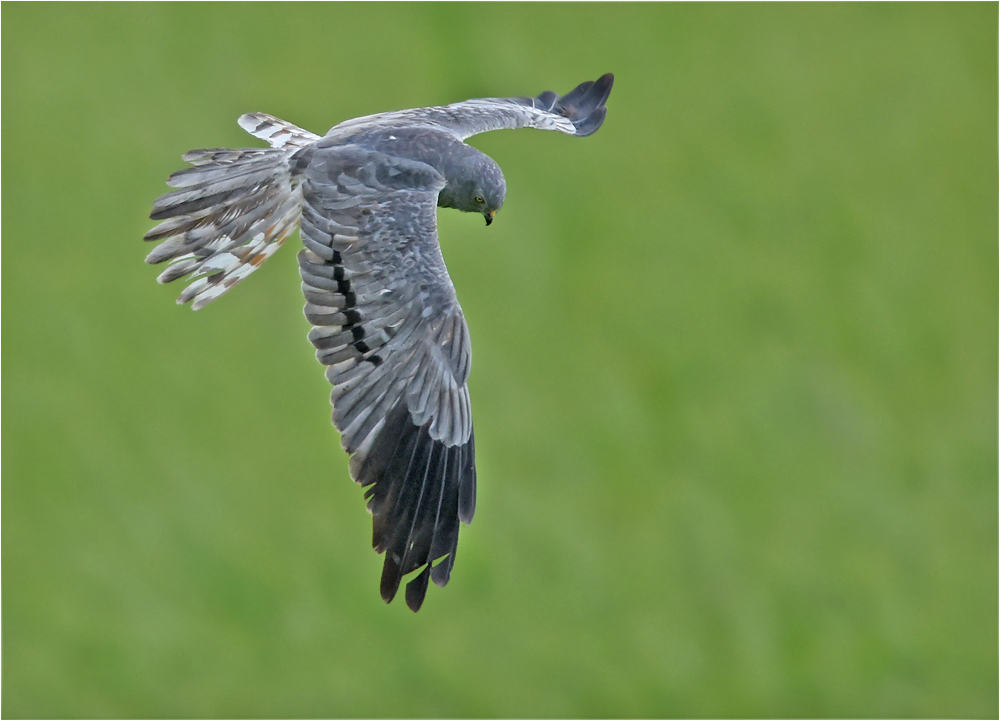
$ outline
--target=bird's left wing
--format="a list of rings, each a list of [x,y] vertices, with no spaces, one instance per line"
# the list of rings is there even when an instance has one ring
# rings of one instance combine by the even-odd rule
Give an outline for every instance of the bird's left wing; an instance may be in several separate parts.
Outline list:
[[[369,509],[373,515],[373,547],[386,555],[380,589],[385,602],[392,600],[404,575],[425,565],[424,570],[407,584],[406,602],[414,611],[420,608],[430,578],[442,587],[448,581],[457,545],[459,521],[471,522],[475,503],[475,471],[473,429],[467,384],[472,357],[468,331],[437,242],[436,202],[445,179],[431,166],[415,161],[396,158],[356,146],[320,143],[306,151],[301,234],[305,247],[299,257],[306,316],[313,326],[309,336],[332,384],[333,422],[341,433],[353,478],[368,489]]]
[[[328,134],[334,136],[355,131],[369,125],[384,128],[425,124],[448,131],[457,138],[464,139],[477,134],[499,129],[513,129],[526,127],[557,131],[576,136],[586,136],[596,132],[603,122],[607,111],[605,103],[610,94],[614,78],[609,72],[597,80],[584,82],[562,97],[549,90],[535,97],[489,98],[474,99],[448,105],[396,111],[349,120],[334,127]]]

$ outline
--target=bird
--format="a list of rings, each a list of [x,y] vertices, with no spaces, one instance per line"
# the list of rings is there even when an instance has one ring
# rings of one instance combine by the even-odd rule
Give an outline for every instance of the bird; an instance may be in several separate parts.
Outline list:
[[[251,135],[270,144],[268,148],[192,150],[181,157],[191,166],[172,174],[166,182],[173,190],[154,201],[150,219],[160,221],[143,239],[160,243],[145,257],[149,264],[169,263],[157,281],[191,280],[176,301],[198,311],[256,271],[298,228],[302,244],[298,260],[309,339],[331,385],[332,420],[349,458],[349,474],[362,487],[373,522],[372,546],[384,559],[379,591],[386,604],[394,600],[404,576],[420,570],[406,585],[405,602],[415,612],[421,608],[430,582],[447,585],[455,562],[460,524],[471,524],[476,504],[475,445],[468,382],[471,366],[470,333],[438,244],[437,207],[481,214],[489,226],[506,199],[506,180],[496,161],[465,142],[471,136],[498,129],[537,128],[582,137],[595,133],[604,122],[614,78],[610,72],[561,96],[549,90],[534,97],[482,98],[445,105],[387,112],[346,120],[320,136],[266,113],[243,114],[237,122]]]

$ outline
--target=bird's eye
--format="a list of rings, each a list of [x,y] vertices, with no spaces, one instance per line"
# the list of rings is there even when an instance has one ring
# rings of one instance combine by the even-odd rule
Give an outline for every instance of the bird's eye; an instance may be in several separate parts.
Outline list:
[[[477,196],[474,198],[475,202],[476,202],[480,204],[484,203],[484,199],[481,196]]]

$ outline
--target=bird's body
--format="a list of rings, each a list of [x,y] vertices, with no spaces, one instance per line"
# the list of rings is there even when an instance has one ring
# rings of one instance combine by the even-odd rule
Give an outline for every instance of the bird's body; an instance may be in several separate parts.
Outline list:
[[[613,78],[609,74],[560,98],[550,91],[535,98],[485,99],[358,118],[337,125],[322,138],[269,115],[242,115],[240,126],[273,146],[265,149],[191,151],[183,157],[195,167],[175,173],[167,182],[178,190],[156,200],[151,218],[163,221],[145,239],[164,241],[148,255],[147,262],[172,261],[158,279],[164,283],[189,274],[195,279],[178,298],[198,310],[257,269],[298,226],[305,248],[298,254],[306,317],[313,326],[308,336],[332,386],[333,421],[350,456],[351,476],[367,490],[373,521],[373,547],[386,554],[381,585],[382,598],[390,602],[406,573],[425,567],[407,586],[406,602],[415,612],[422,604],[429,580],[445,586],[455,559],[460,521],[470,523],[475,509],[476,480],[474,436],[467,382],[471,365],[470,335],[437,241],[436,206],[483,213],[488,225],[504,201],[505,180],[495,161],[463,141],[473,134],[506,127],[535,127],[588,136],[602,124]]]

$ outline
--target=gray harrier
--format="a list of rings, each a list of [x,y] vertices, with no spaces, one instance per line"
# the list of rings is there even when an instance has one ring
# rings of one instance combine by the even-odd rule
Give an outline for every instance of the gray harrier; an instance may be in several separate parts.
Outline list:
[[[171,262],[157,280],[163,284],[188,275],[192,280],[177,300],[200,309],[254,272],[298,226],[304,247],[298,256],[311,342],[332,386],[333,422],[350,457],[350,474],[364,488],[373,520],[373,547],[386,554],[381,581],[381,598],[391,602],[404,575],[424,567],[406,586],[406,605],[417,612],[431,580],[441,587],[448,582],[455,558],[460,521],[470,524],[475,509],[476,479],[473,427],[467,382],[471,363],[469,332],[437,241],[436,206],[483,214],[488,226],[505,199],[505,179],[494,160],[462,141],[473,135],[495,129],[531,127],[587,137],[602,125],[614,76],[607,74],[560,97],[549,90],[534,98],[476,99],[449,105],[384,113],[343,122],[321,137],[265,113],[243,115],[238,122],[247,132],[271,144],[269,149],[203,149],[182,156],[193,167],[173,174],[166,182],[176,190],[156,200],[150,218],[163,221],[144,236],[147,241],[163,241],[147,256],[147,263]]]

